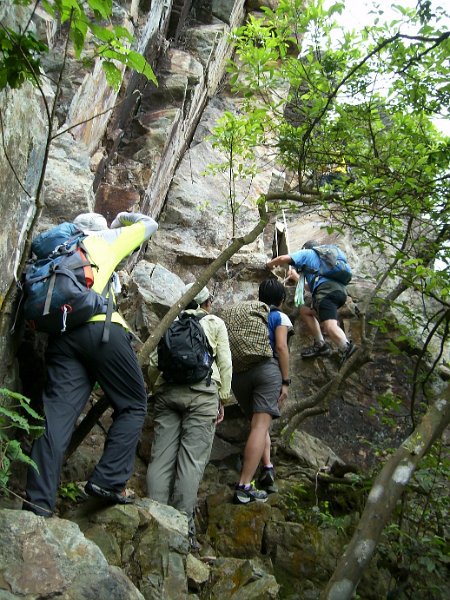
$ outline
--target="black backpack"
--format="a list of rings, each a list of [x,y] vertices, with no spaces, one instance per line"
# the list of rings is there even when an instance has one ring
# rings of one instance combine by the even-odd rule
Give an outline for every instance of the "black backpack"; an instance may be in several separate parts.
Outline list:
[[[110,281],[101,295],[91,289],[94,281],[93,269],[94,265],[90,261],[83,243],[85,235],[71,223],[64,223],[39,235],[32,243],[32,250],[35,257],[29,261],[25,270],[23,282],[24,301],[23,310],[24,317],[36,330],[53,334],[62,333],[84,323],[97,314],[107,314],[103,336],[105,343],[109,338],[109,325],[114,307]],[[105,297],[109,290],[109,298]]]
[[[210,385],[212,370],[211,366],[214,360],[213,353],[205,333],[199,322],[205,315],[198,315],[182,312],[179,317],[172,323],[159,342],[158,347],[158,367],[167,383],[178,384],[186,384],[195,383],[207,378],[207,385]]]

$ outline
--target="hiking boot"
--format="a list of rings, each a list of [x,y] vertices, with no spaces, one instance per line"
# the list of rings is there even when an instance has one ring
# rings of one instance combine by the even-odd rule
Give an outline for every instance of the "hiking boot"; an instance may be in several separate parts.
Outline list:
[[[235,490],[233,498],[233,504],[247,504],[254,501],[263,502],[267,502],[268,495],[266,491],[256,489],[253,482],[252,482],[249,489],[245,489],[245,485],[238,485]]]
[[[258,481],[258,488],[265,490],[268,494],[277,492],[278,490],[277,485],[276,487],[275,482],[274,467],[263,467],[260,473]]]
[[[342,366],[353,354],[357,349],[357,347],[353,342],[349,341],[347,344],[346,349],[340,353],[340,366]]]
[[[35,505],[29,501],[24,499],[22,506],[22,510],[28,511],[33,513],[38,516],[44,517],[45,518],[52,518],[55,514],[50,510]]]
[[[113,504],[130,504],[134,502],[134,498],[127,497],[124,490],[121,492],[117,492],[103,488],[89,481],[85,484],[85,491],[87,495],[105,500],[107,502]]]
[[[301,352],[301,358],[311,358],[319,356],[328,356],[331,354],[332,350],[329,344],[325,342],[322,345],[316,342],[312,345]]]

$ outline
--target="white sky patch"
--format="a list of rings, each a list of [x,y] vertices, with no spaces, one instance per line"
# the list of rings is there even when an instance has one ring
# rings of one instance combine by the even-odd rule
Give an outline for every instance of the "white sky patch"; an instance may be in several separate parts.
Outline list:
[[[366,26],[372,26],[377,18],[382,22],[390,22],[401,17],[401,13],[395,7],[395,5],[400,5],[404,8],[415,8],[417,0],[405,0],[391,2],[383,0],[377,3],[372,0],[341,0],[345,3],[345,7],[340,16],[337,12],[334,17],[338,23],[348,30],[361,30]],[[337,2],[337,0],[328,0],[325,4],[326,9]],[[382,15],[377,14],[382,11]]]
[[[337,13],[333,14],[333,19],[347,31],[353,31],[357,32],[362,31],[365,27],[369,27],[374,25],[376,19],[379,19],[379,24],[386,22],[391,23],[395,20],[399,19],[403,16],[394,5],[399,5],[403,8],[414,9],[417,4],[417,0],[406,0],[396,1],[380,0],[377,3],[372,0],[340,0],[345,3],[345,7],[341,14]],[[450,136],[450,119],[444,117],[440,118],[436,118],[432,120],[437,129],[446,136]],[[389,87],[389,81],[380,76],[379,81],[375,83],[376,90],[380,92]],[[412,34],[412,30],[409,31],[405,24],[402,24],[400,28],[403,33]],[[324,7],[328,8],[339,0],[327,0]],[[393,24],[391,33],[394,34],[398,31],[399,25]],[[432,7],[445,4],[434,0]],[[448,23],[444,23],[450,28],[450,19]],[[382,10],[383,14],[377,14]]]

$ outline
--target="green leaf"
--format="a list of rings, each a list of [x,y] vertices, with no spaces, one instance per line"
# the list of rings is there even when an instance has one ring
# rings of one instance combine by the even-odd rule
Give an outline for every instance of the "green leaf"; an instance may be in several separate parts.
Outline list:
[[[84,14],[82,9],[80,5],[78,4],[77,0],[60,0],[60,8],[59,12],[60,12],[61,23],[64,23],[73,18],[77,18],[80,14]]]
[[[112,87],[117,91],[119,90],[122,82],[122,73],[112,62],[103,60],[102,63],[102,67],[105,73],[108,84]]]
[[[151,81],[157,85],[158,82],[153,70],[150,65],[142,55],[134,51],[130,51],[127,56],[127,65],[134,69],[139,73],[143,74],[147,79]]]
[[[112,32],[113,30],[114,35],[119,39],[126,39],[126,40],[131,42],[133,38],[131,34],[128,30],[128,29],[122,26],[114,26]]]
[[[114,40],[115,36],[114,31],[108,28],[99,25],[93,22],[89,22],[88,25],[90,29],[97,39],[103,42],[110,42]]]
[[[92,10],[93,10],[104,19],[108,18],[112,13],[112,0],[88,0],[88,4]]]
[[[24,463],[31,466],[38,471],[36,463],[27,455],[23,451],[20,444],[17,440],[11,440],[8,444],[6,448],[6,452],[7,456],[12,460],[10,461],[16,461]]]
[[[86,35],[87,29],[87,25],[80,21],[74,21],[70,30],[70,37],[74,45],[75,53],[76,58],[79,59],[84,46]]]
[[[8,408],[4,406],[0,406],[0,414],[8,418],[12,422],[13,422],[15,426],[28,431],[29,427],[28,421],[14,410]]]
[[[57,13],[56,6],[47,0],[42,0],[41,6],[42,4],[42,6],[49,15],[56,19],[57,17]]]

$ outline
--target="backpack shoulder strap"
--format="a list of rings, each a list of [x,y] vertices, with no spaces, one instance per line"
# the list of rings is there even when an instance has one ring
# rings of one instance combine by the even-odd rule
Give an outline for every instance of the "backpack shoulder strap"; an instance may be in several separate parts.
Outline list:
[[[206,333],[204,329],[200,326],[201,328],[208,346],[208,350],[210,354],[213,358],[215,358],[210,342]],[[204,317],[208,316],[208,313],[206,314],[199,315],[195,314],[188,314],[189,317],[194,318],[197,323],[200,324],[200,322]]]
[[[107,307],[105,320],[102,338],[102,342],[105,343],[109,341],[110,335],[110,331],[112,320],[112,314],[114,310],[114,300],[112,290],[113,275],[112,273],[101,295],[107,298]]]
[[[100,295],[107,298],[107,309],[105,315],[105,320],[102,338],[102,342],[105,343],[109,342],[112,319],[112,314],[114,311],[115,305],[112,290],[112,285],[114,276],[113,272]],[[89,253],[84,243],[86,235],[77,236],[73,238],[76,242],[77,246],[85,253],[89,266],[98,269],[98,265],[92,262],[90,258]]]

